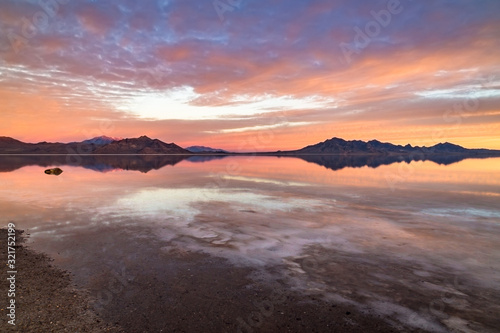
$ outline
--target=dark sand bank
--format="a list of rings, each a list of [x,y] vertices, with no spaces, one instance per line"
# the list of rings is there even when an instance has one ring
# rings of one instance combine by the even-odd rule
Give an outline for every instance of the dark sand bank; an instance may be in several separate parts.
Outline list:
[[[90,305],[90,299],[87,293],[78,289],[72,284],[70,274],[52,265],[50,258],[43,254],[34,252],[22,244],[24,240],[22,231],[16,231],[15,261],[16,259],[15,299],[16,311],[15,326],[8,323],[7,308],[11,298],[7,295],[10,287],[7,281],[8,274],[7,259],[7,229],[0,229],[0,242],[2,269],[0,276],[2,282],[0,302],[1,315],[0,326],[0,332],[21,332],[25,333],[34,332],[122,332],[117,327],[104,323],[92,309]]]
[[[326,300],[319,294],[306,294],[294,288],[284,280],[269,278],[269,276],[279,276],[283,268],[278,266],[266,270],[271,274],[263,278],[256,278],[259,273],[255,269],[231,264],[228,260],[201,253],[179,250],[172,241],[169,245],[146,236],[132,237],[130,232],[109,230],[104,232],[80,235],[82,242],[75,241],[75,249],[65,253],[63,248],[57,250],[63,257],[74,256],[69,262],[62,257],[56,260],[64,267],[75,273],[73,281],[90,296],[92,307],[97,316],[82,306],[89,298],[82,298],[76,302],[70,290],[57,298],[51,297],[51,307],[63,304],[68,313],[82,314],[84,319],[61,314],[47,306],[39,307],[33,305],[37,298],[48,298],[41,291],[19,305],[20,311],[31,313],[44,310],[45,322],[59,321],[60,332],[66,326],[83,333],[84,323],[90,332],[100,332],[100,326],[91,324],[98,318],[102,318],[106,324],[121,326],[125,332],[364,332],[400,332],[399,328],[392,325],[383,318],[345,303]],[[39,261],[46,266],[47,281],[60,277],[60,285],[67,288],[70,284],[68,275],[49,265],[45,257],[24,249],[27,262]],[[26,282],[28,286],[40,284],[34,275],[34,281]],[[413,328],[405,328],[404,332],[424,332]],[[26,267],[25,272],[29,274],[31,269]],[[82,328],[77,328],[76,324],[82,324]],[[45,290],[49,294],[54,291]],[[32,322],[37,329],[36,322]]]
[[[17,274],[17,329],[10,328],[3,315],[1,331],[39,332],[303,332],[448,332],[447,326],[456,327],[456,332],[494,332],[497,322],[495,300],[498,295],[489,294],[489,290],[476,286],[463,274],[458,281],[450,272],[441,271],[428,275],[423,274],[424,268],[368,257],[356,259],[339,251],[332,252],[319,246],[310,248],[303,256],[272,267],[251,268],[199,252],[184,251],[177,246],[179,240],[159,241],[143,230],[118,230],[110,228],[99,232],[84,231],[72,242],[73,247],[68,249],[66,241],[55,241],[52,245],[59,255],[55,256],[57,265],[70,271],[72,275],[54,266],[49,258],[20,245],[16,248]],[[6,262],[6,230],[1,231],[2,262]],[[427,315],[413,318],[405,309],[423,309]],[[293,283],[295,278],[308,280],[309,291]],[[338,299],[326,297],[332,293],[339,295]],[[1,307],[5,309],[6,297],[2,297]],[[444,287],[451,283],[456,283],[455,289]],[[7,271],[3,269],[1,278],[5,281]],[[461,322],[458,317],[467,319],[470,323]]]
[[[231,266],[224,260],[213,258],[206,255],[168,252],[162,257],[154,257],[135,268],[129,268],[122,276],[128,281],[121,291],[120,278],[115,273],[107,272],[94,282],[93,288],[105,291],[104,296],[100,301],[106,304],[99,308],[100,313],[107,321],[119,323],[128,332],[361,332],[397,332],[397,330],[380,319],[358,311],[353,307],[340,304],[336,302],[326,302],[315,296],[303,295],[293,291],[282,281],[264,282],[257,282],[248,278],[252,273],[249,269]],[[149,265],[155,265],[159,268],[150,271],[142,270]],[[109,280],[116,287],[114,291],[109,286]],[[406,332],[418,332],[410,330]]]

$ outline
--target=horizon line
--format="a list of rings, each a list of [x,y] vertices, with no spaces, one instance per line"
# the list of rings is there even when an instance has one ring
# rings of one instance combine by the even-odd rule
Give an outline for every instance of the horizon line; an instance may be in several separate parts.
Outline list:
[[[448,141],[435,143],[431,146],[423,146],[413,145],[410,143],[404,144],[397,144],[386,141],[381,141],[377,139],[363,140],[357,139],[348,140],[335,136],[330,138],[295,149],[289,150],[281,150],[281,149],[270,151],[262,151],[258,152],[254,151],[228,151],[228,153],[244,154],[247,153],[251,154],[258,153],[268,153],[291,152],[319,144],[332,139],[339,139],[348,142],[358,141],[368,143],[372,141],[376,141],[381,143],[404,147],[408,145],[413,148],[430,148],[440,144],[452,144],[467,149],[475,150],[483,149],[495,151],[500,151],[500,149],[488,148],[480,147],[482,148],[468,148]],[[27,144],[39,144],[43,143],[52,144],[78,144],[90,140],[105,137],[113,139],[114,138],[106,135],[102,135],[80,141],[58,142],[60,141],[50,142],[46,141],[32,142],[27,142],[8,136],[0,136],[0,138],[9,138]],[[158,140],[167,144],[174,144],[184,149],[187,149],[173,141],[169,143],[157,138],[152,138],[146,135],[142,135],[138,137],[125,137],[111,142],[115,142],[128,139],[138,139],[142,137],[145,137],[152,140]],[[226,150],[228,149],[210,147],[203,144],[188,145],[188,147],[197,146],[204,146],[208,148]],[[98,155],[96,154],[77,154],[80,155]],[[207,155],[207,153],[203,153],[202,155]],[[117,154],[121,156],[126,154]],[[149,156],[154,154],[145,154]],[[32,153],[27,155],[33,155]]]

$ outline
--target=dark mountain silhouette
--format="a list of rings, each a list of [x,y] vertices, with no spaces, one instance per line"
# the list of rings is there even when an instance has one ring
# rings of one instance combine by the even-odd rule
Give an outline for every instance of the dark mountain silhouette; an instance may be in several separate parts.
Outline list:
[[[446,142],[437,144],[431,147],[414,147],[409,144],[404,146],[381,142],[377,140],[372,140],[367,142],[359,140],[348,141],[335,137],[320,143],[308,146],[298,150],[285,152],[283,153],[302,154],[333,154],[340,155],[363,154],[380,154],[384,155],[391,154],[434,154],[451,153],[455,154],[472,153],[500,153],[500,151],[495,151],[484,149],[467,149],[457,145]]]
[[[24,145],[26,144],[18,140],[8,137],[0,136],[0,147],[6,147],[10,145]]]
[[[338,154],[342,155],[353,154],[394,154],[418,152],[429,153],[464,153],[471,150],[447,142],[445,143],[440,143],[431,147],[413,147],[409,144],[405,146],[373,140],[367,142],[359,140],[348,141],[337,138],[333,138],[328,140],[296,150],[290,152],[301,154]]]
[[[34,144],[30,143],[26,143],[7,137],[0,137],[0,154],[72,154],[76,155],[93,154],[193,154],[173,143],[168,144],[156,139],[151,139],[146,136],[142,136],[138,138],[124,139],[116,141],[115,139],[106,137],[99,137],[81,142],[63,143],[52,143],[42,142]]]
[[[41,142],[33,144],[34,143],[26,143],[7,137],[0,137],[0,154],[67,154],[70,152],[77,152],[82,143],[55,143]],[[88,145],[91,150],[95,149],[95,145]]]
[[[55,154],[84,155],[89,154],[93,155],[104,154],[137,154],[141,155],[156,154],[172,154],[203,155],[217,154],[238,155],[264,155],[285,156],[292,155],[296,156],[309,155],[335,155],[339,156],[362,155],[397,156],[401,156],[405,159],[431,159],[430,156],[440,155],[442,160],[444,155],[460,155],[462,159],[468,157],[477,157],[500,156],[500,150],[476,149],[467,149],[451,143],[440,143],[430,147],[414,147],[409,144],[404,146],[372,140],[367,142],[359,140],[348,141],[338,138],[333,138],[320,143],[308,146],[298,150],[260,153],[250,153],[238,154],[202,146],[188,147],[195,152],[184,149],[173,143],[166,143],[156,139],[152,139],[146,136],[117,140],[109,137],[99,137],[81,142],[63,143],[52,143],[42,142],[34,144],[30,143],[25,143],[9,137],[0,137],[0,154]]]
[[[367,153],[379,153],[391,150],[402,149],[402,146],[398,147],[391,144],[387,144],[374,140],[369,142],[359,141],[361,140],[348,141],[336,137],[317,144],[305,147],[294,152],[301,154],[338,154]]]
[[[146,136],[142,136],[138,138],[124,139],[117,139],[106,137],[98,137],[81,142],[63,143],[54,143],[42,142],[34,144],[30,143],[25,143],[9,137],[0,137],[0,172],[9,172],[28,165],[38,165],[43,167],[64,166],[79,166],[101,172],[105,172],[118,169],[146,172],[159,169],[167,165],[174,165],[186,159],[191,162],[207,162],[214,159],[224,158],[230,155],[255,155],[293,157],[323,166],[332,170],[337,170],[347,167],[361,167],[366,166],[374,168],[394,163],[427,160],[446,165],[460,161],[467,158],[483,158],[500,156],[500,150],[476,149],[467,149],[451,143],[440,143],[430,147],[414,147],[408,144],[404,146],[372,140],[367,142],[358,140],[348,141],[338,138],[334,138],[293,151],[258,153],[230,153],[220,150],[199,146],[202,151],[194,153],[180,147],[173,143],[165,143],[157,139],[151,139]]]
[[[128,139],[123,139],[118,141],[114,141],[106,145],[97,148],[93,153],[96,154],[191,154],[191,152],[180,147],[173,143],[168,144],[156,139],[151,139],[145,135],[138,138]]]

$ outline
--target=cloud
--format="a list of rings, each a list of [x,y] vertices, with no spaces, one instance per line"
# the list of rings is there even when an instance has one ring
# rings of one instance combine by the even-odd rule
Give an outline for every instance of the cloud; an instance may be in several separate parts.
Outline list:
[[[481,101],[477,110],[465,114],[462,125],[476,134],[478,128],[487,128],[483,138],[494,137],[499,123],[497,114],[500,109],[498,82],[500,74],[497,57],[500,46],[498,37],[500,6],[499,1],[436,1],[429,3],[401,0],[402,12],[392,16],[390,22],[346,63],[340,44],[354,42],[357,28],[363,29],[374,19],[373,13],[387,9],[387,1],[242,1],[242,5],[224,13],[222,22],[211,1],[178,0],[138,2],[130,0],[115,2],[72,1],[59,7],[46,29],[41,29],[16,52],[7,37],[13,33],[22,36],[23,18],[31,20],[36,12],[44,10],[38,4],[25,1],[5,0],[0,5],[0,87],[3,99],[20,111],[14,114],[6,109],[1,119],[10,126],[1,128],[11,135],[23,138],[76,138],[83,135],[81,128],[99,128],[102,119],[114,120],[118,137],[142,134],[193,144],[211,142],[224,148],[237,146],[229,142],[253,136],[255,131],[269,129],[271,118],[278,112],[285,112],[289,126],[272,127],[275,139],[264,147],[293,147],[342,135],[348,138],[377,138],[401,142],[431,135],[436,127],[446,126],[442,116],[454,104],[473,97]],[[52,111],[56,106],[65,112],[51,127],[36,110],[41,107]],[[29,132],[24,125],[38,122],[56,131]],[[460,139],[463,134],[448,130],[452,135],[448,140]],[[470,144],[477,145],[478,135],[474,134]]]

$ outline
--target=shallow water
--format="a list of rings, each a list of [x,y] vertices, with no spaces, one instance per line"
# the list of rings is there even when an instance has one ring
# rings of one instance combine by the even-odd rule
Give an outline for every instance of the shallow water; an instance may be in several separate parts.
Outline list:
[[[234,267],[253,269],[249,279],[283,281],[284,286],[299,293],[320,295],[324,299],[348,304],[385,317],[394,324],[440,332],[494,331],[495,320],[487,312],[499,313],[500,269],[500,158],[470,159],[443,164],[427,161],[389,163],[338,163],[332,156],[327,163],[288,157],[262,157],[240,156],[213,159],[197,158],[156,161],[152,157],[146,162],[124,157],[118,162],[64,163],[47,160],[37,163],[33,157],[27,162],[0,160],[4,172],[0,172],[0,221],[3,226],[11,221],[30,235],[30,246],[55,258],[56,263],[74,273],[76,283],[94,290],[100,287],[89,278],[107,270],[118,272],[154,253],[197,253],[224,260]],[[44,169],[59,165],[64,171],[60,176],[44,175]],[[422,294],[422,299],[416,300],[400,291],[405,289]],[[148,248],[148,253],[131,248],[137,241]]]

